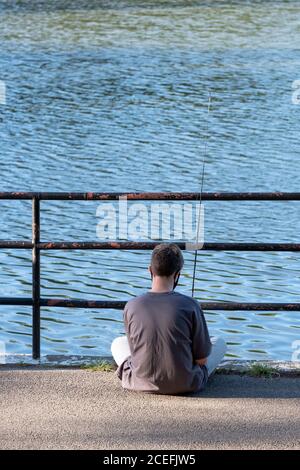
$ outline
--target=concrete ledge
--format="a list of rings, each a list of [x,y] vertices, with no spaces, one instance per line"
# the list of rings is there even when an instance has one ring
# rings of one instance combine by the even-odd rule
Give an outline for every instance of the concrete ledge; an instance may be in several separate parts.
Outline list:
[[[270,361],[272,360],[265,361],[243,360],[245,361],[235,360],[224,360],[221,364],[217,371],[218,373],[233,374],[246,374],[255,365],[259,365],[264,366],[278,372],[280,376],[300,376],[300,362],[290,361]]]
[[[100,356],[72,355],[68,356],[64,355],[47,355],[42,357],[41,360],[33,360],[30,355],[5,355],[5,363],[0,364],[0,368],[17,368],[21,367],[40,368],[68,368],[66,367],[77,368],[86,365],[98,364],[104,361],[113,364],[115,364],[112,356]],[[216,373],[227,374],[245,374],[255,365],[263,365],[276,371],[277,371],[280,376],[300,376],[300,362],[286,361],[273,361],[269,360],[265,361],[243,360],[231,360],[225,359],[220,365]]]

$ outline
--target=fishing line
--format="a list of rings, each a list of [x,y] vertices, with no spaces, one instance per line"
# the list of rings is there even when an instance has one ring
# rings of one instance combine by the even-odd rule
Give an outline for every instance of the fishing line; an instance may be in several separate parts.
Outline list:
[[[201,182],[200,187],[199,204],[198,219],[197,223],[196,246],[194,258],[193,274],[192,283],[192,297],[194,297],[195,285],[195,279],[197,263],[198,253],[198,248],[197,248],[199,241],[199,237],[201,222],[202,200],[202,196],[204,181],[205,169],[206,157],[207,155],[209,123],[209,117],[211,106],[211,93],[209,93],[207,108],[206,125],[204,141],[204,146],[202,166]]]

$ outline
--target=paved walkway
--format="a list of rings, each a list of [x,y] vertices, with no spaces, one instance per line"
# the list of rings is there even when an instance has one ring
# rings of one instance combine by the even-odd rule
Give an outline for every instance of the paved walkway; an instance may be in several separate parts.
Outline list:
[[[94,372],[82,370],[0,370],[1,391],[0,410],[0,448],[5,449],[208,449],[300,449],[300,378],[285,378],[263,379],[235,376],[217,375],[212,378],[206,391],[195,397],[149,395],[123,391],[114,373]]]

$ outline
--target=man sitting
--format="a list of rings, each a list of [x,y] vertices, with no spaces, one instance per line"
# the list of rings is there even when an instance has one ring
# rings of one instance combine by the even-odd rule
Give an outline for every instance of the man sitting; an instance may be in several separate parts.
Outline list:
[[[198,302],[190,297],[174,291],[177,284],[184,262],[182,252],[176,244],[159,244],[153,251],[149,269],[152,279],[152,287],[150,291],[129,301],[126,305],[124,311],[124,320],[126,335],[115,339],[112,343],[111,348],[112,354],[118,366],[117,374],[122,381],[122,386],[127,389],[148,392],[166,394],[175,394],[199,391],[205,387],[208,377],[215,369],[225,354],[226,344],[223,339],[210,339],[205,319]]]

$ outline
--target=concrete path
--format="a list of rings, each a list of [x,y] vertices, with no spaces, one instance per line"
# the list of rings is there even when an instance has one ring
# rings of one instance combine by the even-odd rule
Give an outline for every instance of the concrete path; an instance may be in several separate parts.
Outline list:
[[[197,396],[160,396],[123,391],[114,373],[96,372],[80,370],[11,370],[0,369],[1,392],[0,409],[0,448],[5,449],[300,449],[300,378],[285,378],[263,379],[235,376],[217,375],[211,379],[206,391]]]

